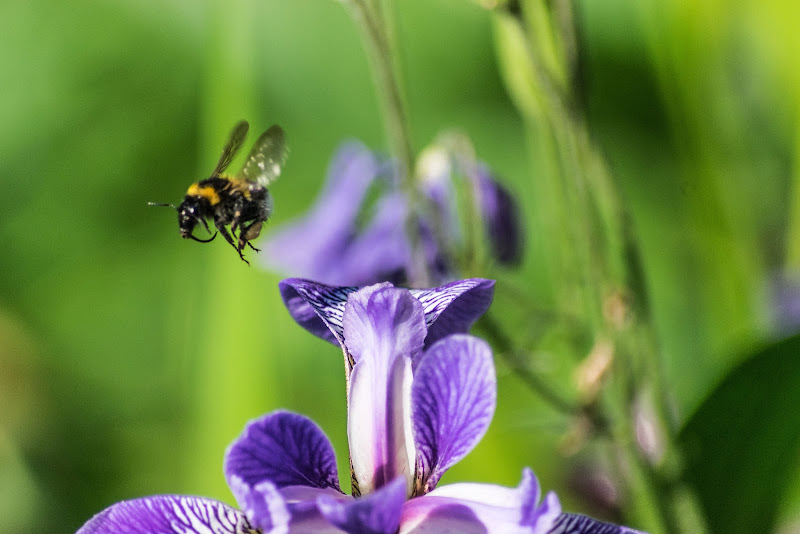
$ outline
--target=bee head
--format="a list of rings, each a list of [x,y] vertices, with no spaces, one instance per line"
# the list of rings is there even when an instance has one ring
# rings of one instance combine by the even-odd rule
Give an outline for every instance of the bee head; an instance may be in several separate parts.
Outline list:
[[[205,240],[198,238],[193,235],[193,231],[198,222],[202,223],[210,234],[210,229],[204,218],[198,212],[197,200],[192,197],[187,197],[177,209],[179,222],[179,227],[181,235],[184,239],[190,238],[199,242],[211,242],[216,236],[216,232],[209,238]]]
[[[185,239],[190,238],[199,242],[211,242],[216,236],[216,232],[207,240],[200,239],[193,235],[193,231],[198,222],[202,223],[210,234],[210,228],[206,222],[197,212],[196,202],[192,198],[187,198],[177,207],[173,204],[157,203],[151,202],[147,205],[156,206],[162,206],[175,208],[178,214],[180,235]]]

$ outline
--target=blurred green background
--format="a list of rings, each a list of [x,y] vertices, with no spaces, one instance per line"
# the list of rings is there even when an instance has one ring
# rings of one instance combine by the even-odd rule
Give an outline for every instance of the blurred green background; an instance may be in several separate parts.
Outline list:
[[[278,407],[303,412],[318,422],[335,443],[342,473],[346,473],[345,405],[341,353],[295,325],[283,308],[276,286],[281,276],[244,265],[222,241],[205,246],[180,240],[174,211],[146,207],[148,201],[179,202],[188,185],[211,171],[232,124],[245,117],[257,132],[276,122],[287,130],[291,153],[281,180],[274,185],[275,215],[263,234],[303,212],[319,189],[333,150],[345,139],[356,138],[381,151],[387,146],[360,37],[342,5],[332,0],[193,1],[7,0],[0,5],[0,236],[0,533],[70,532],[113,501],[156,493],[191,493],[232,501],[220,469],[224,450],[249,419]],[[582,58],[582,95],[596,140],[603,147],[628,209],[630,226],[639,243],[652,317],[678,419],[687,421],[735,365],[776,336],[769,298],[770,281],[800,265],[800,233],[790,225],[797,172],[800,37],[796,30],[800,9],[792,0],[576,2]],[[518,195],[526,221],[528,253],[520,272],[468,273],[510,280],[532,298],[543,295],[541,232],[559,232],[533,210],[532,185],[545,170],[536,136],[526,128],[506,93],[498,71],[490,12],[462,0],[406,0],[397,4],[397,27],[415,147],[419,151],[443,129],[457,127],[469,134],[479,154]],[[444,478],[516,485],[524,465],[533,468],[546,488],[557,489],[567,510],[597,512],[567,481],[581,459],[564,456],[563,437],[569,426],[500,362],[498,413],[483,443]],[[794,491],[777,503],[784,525],[798,524],[800,485],[794,476]],[[508,288],[498,287],[497,317],[518,313]],[[542,369],[560,367],[555,349],[538,362]]]

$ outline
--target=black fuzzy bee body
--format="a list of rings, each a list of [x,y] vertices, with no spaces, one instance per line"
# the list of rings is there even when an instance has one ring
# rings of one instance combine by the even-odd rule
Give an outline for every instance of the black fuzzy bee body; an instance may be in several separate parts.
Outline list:
[[[180,205],[150,203],[151,205],[170,206],[177,209],[181,236],[200,242],[211,242],[216,236],[216,232],[209,239],[200,239],[192,233],[199,222],[210,232],[207,220],[213,220],[216,229],[237,251],[241,259],[249,264],[242,253],[247,246],[258,251],[250,242],[259,236],[263,224],[272,213],[272,199],[267,188],[278,176],[287,156],[284,131],[278,126],[273,126],[263,133],[255,143],[241,171],[235,175],[223,174],[243,142],[248,130],[248,123],[242,120],[234,128],[213,173],[210,177],[190,185],[183,201]]]

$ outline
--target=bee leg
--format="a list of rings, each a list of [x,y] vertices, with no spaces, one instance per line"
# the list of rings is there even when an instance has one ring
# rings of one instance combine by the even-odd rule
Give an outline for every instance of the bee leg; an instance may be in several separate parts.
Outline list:
[[[256,252],[260,252],[260,249],[255,248],[251,243],[251,240],[256,239],[260,234],[263,223],[263,221],[256,220],[245,227],[241,228],[239,236],[239,250],[241,250],[248,246]]]
[[[240,195],[234,200],[233,212],[233,216],[231,224],[231,231],[235,236],[237,229],[240,230],[239,234],[241,237],[241,225],[240,227],[242,212],[244,208],[244,200]]]
[[[230,245],[237,251],[242,261],[250,265],[250,264],[244,257],[241,251],[234,242],[233,238],[224,225],[220,224],[215,225],[219,231]]]
[[[240,231],[239,238],[239,245],[241,250],[247,245],[255,251],[260,253],[260,250],[253,246],[250,242],[259,236],[264,222],[268,220],[272,207],[272,203],[271,198],[267,190],[263,190],[263,198],[257,201],[258,211],[252,222]]]

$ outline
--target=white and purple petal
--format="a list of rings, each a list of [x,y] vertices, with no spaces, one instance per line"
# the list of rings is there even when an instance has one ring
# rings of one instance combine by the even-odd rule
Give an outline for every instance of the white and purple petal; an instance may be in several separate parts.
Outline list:
[[[119,502],[97,514],[80,529],[77,534],[139,534],[144,532],[158,534],[247,534],[255,532],[243,513],[221,502],[204,498],[175,495],[160,495]]]
[[[454,333],[466,333],[475,321],[488,310],[494,296],[494,280],[473,278],[453,282],[437,288],[411,290],[411,292],[423,305],[428,332],[425,342],[425,346],[430,346],[440,339]]]
[[[348,402],[348,436],[350,447],[352,469],[360,491],[365,494],[374,491],[400,475],[406,480],[409,493],[413,482],[414,448],[411,437],[410,410],[411,362],[421,351],[426,331],[421,304],[407,290],[382,286],[371,286],[352,294],[347,304],[344,316],[344,336],[347,349],[355,362],[350,379],[350,392]]]
[[[488,428],[495,410],[497,385],[491,350],[486,342],[478,338],[462,334],[456,334],[439,341],[425,352],[415,372],[411,391],[412,419],[417,456],[417,493],[426,493],[434,488],[445,471],[468,454],[482,438]]]
[[[288,486],[304,486],[339,490],[335,455],[331,443],[320,428],[305,416],[283,411],[276,411],[249,422],[243,432],[230,446],[225,455],[224,468],[229,484],[234,489],[233,479],[238,479],[251,489],[266,481],[279,489]]]
[[[556,520],[553,527],[547,534],[646,534],[643,532],[639,531],[622,526],[598,521],[589,517],[575,514],[561,514]]]
[[[440,487],[424,496],[412,499],[405,504],[401,523],[400,534],[424,534],[440,532],[515,534],[548,534],[560,512],[560,505],[555,493],[549,492],[540,504],[540,491],[538,482],[532,472],[527,469],[523,472],[523,478],[517,489],[494,485],[471,483],[459,483]]]
[[[365,497],[346,500],[327,497],[320,497],[317,502],[318,509],[331,523],[349,534],[393,534],[397,533],[404,503],[406,499],[406,481],[401,477],[397,477],[378,490]]]
[[[288,534],[289,524],[291,517],[287,503],[275,485],[267,481],[259,483],[252,487],[236,476],[231,476],[228,481],[230,489],[235,496],[242,510],[252,526],[262,532],[273,534]]]
[[[369,357],[374,360],[389,363],[401,355],[414,359],[421,353],[426,334],[426,327],[423,308],[419,300],[415,299],[408,290],[392,287],[386,283],[367,287],[349,295],[343,318],[343,332],[346,348],[356,364],[364,357]]]
[[[351,500],[352,498],[331,488],[317,488],[305,486],[289,486],[279,489],[269,482],[263,482],[251,488],[235,476],[231,482],[231,488],[235,495],[244,502],[242,508],[250,524],[264,534],[313,533],[326,534],[341,533],[342,531],[330,524],[317,508],[316,502],[321,497],[336,500]]]

